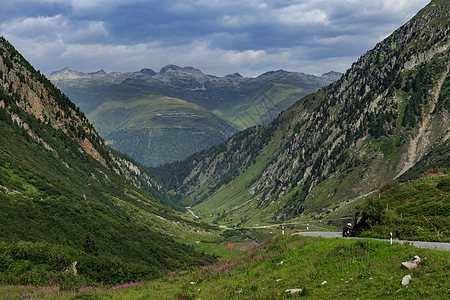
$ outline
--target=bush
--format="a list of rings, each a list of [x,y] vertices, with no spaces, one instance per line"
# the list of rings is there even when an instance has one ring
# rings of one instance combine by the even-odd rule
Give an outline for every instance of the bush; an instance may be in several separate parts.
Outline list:
[[[146,279],[154,279],[160,275],[156,268],[149,266],[126,263],[116,257],[103,255],[98,256],[91,253],[87,253],[70,248],[43,242],[25,242],[21,241],[12,243],[0,243],[0,282],[5,284],[24,285],[31,284],[37,286],[57,285],[63,290],[67,290],[76,286],[102,284],[116,284]],[[76,261],[77,274],[74,274],[71,268],[73,261]]]
[[[388,191],[398,186],[400,184],[396,181],[390,181],[385,183],[381,186],[380,191],[381,192],[383,193]]]
[[[356,223],[354,228],[354,232],[358,232],[364,230],[371,229],[376,225],[380,223],[383,213],[383,211],[379,200],[374,198],[370,198],[369,200],[359,207],[356,216],[357,223]]]

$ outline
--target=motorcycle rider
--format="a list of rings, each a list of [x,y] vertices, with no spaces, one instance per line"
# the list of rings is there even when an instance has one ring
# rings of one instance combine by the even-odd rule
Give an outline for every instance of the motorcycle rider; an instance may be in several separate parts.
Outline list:
[[[347,224],[343,229],[343,237],[350,236],[351,231],[352,229],[352,225],[351,223],[347,223]]]

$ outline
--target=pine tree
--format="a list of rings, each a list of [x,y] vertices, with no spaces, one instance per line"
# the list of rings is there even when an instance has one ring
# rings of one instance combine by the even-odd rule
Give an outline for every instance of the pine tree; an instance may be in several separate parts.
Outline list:
[[[83,249],[86,253],[90,253],[96,255],[98,255],[98,252],[99,248],[95,241],[91,235],[90,232],[87,232],[84,243],[83,244]]]

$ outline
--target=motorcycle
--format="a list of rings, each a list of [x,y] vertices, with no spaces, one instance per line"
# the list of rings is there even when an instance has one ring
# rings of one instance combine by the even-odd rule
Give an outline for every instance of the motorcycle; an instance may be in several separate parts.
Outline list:
[[[347,227],[346,226],[343,230],[343,235],[344,239],[346,237],[350,237],[351,229]]]

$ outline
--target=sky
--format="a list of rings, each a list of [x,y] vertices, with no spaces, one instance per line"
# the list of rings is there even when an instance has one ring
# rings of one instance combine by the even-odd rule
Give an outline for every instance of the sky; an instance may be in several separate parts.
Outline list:
[[[345,72],[357,58],[372,48],[415,15],[430,0],[2,0],[0,15],[0,35],[6,38],[35,68],[46,74],[66,67],[83,72],[91,72],[103,69],[107,72],[127,72],[150,68],[157,72],[166,65],[173,64],[183,67],[192,66],[208,74],[220,76],[237,72],[244,76],[256,76],[268,71],[283,69],[317,75],[330,71]]]

